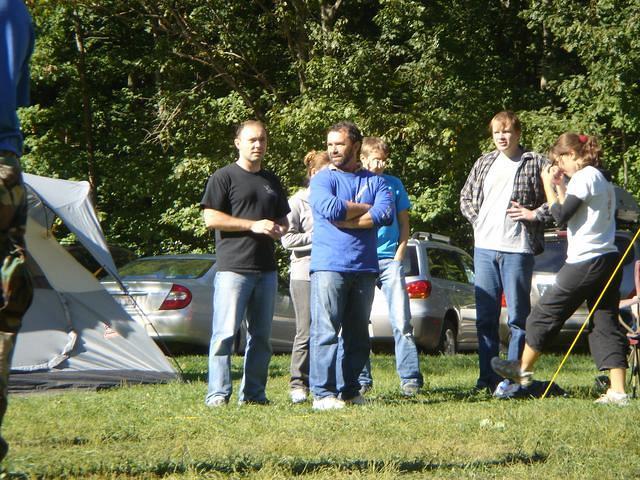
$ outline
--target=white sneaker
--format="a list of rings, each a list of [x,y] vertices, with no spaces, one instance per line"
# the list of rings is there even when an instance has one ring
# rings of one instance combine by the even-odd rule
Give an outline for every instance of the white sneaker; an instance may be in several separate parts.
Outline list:
[[[356,396],[349,399],[343,400],[344,404],[349,405],[354,405],[358,406],[365,405],[366,401],[365,397],[360,394],[356,395]]]
[[[599,404],[606,404],[620,406],[627,406],[629,403],[629,398],[628,394],[624,393],[616,392],[610,389],[608,389],[606,393],[601,395],[594,403]]]
[[[213,396],[206,402],[206,406],[210,408],[214,408],[226,406],[228,402],[226,398],[222,396]]]
[[[291,389],[289,393],[290,399],[294,404],[298,404],[306,402],[307,398],[307,392],[305,389],[301,388],[293,388],[295,389]]]
[[[505,379],[498,384],[493,394],[495,398],[503,399],[507,399],[512,398],[515,394],[520,389],[520,385],[507,379]]]
[[[324,398],[314,399],[312,407],[313,410],[324,410],[341,409],[345,407],[345,401],[340,400],[333,396],[325,397]]]

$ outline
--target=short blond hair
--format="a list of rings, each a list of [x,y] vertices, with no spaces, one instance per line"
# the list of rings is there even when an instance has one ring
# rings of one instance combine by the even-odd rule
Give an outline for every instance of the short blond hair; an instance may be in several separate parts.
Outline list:
[[[372,152],[377,151],[381,152],[384,156],[388,158],[389,154],[389,146],[382,138],[378,137],[364,137],[362,141],[361,154],[368,157]]]
[[[511,111],[502,111],[493,116],[489,126],[490,133],[493,133],[494,124],[497,124],[503,127],[512,127],[515,132],[521,134],[522,130],[521,123],[519,119],[515,113]]]

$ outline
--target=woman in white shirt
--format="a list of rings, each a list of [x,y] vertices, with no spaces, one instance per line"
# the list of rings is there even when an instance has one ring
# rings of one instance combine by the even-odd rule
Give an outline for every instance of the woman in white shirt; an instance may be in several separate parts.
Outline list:
[[[501,360],[497,357],[492,360],[492,366],[498,374],[527,386],[531,381],[534,364],[565,322],[585,300],[591,312],[618,264],[619,255],[615,242],[615,197],[610,175],[602,169],[602,152],[595,137],[566,132],[559,137],[549,153],[554,165],[545,169],[541,175],[551,213],[558,224],[566,224],[568,244],[566,262],[556,276],[554,285],[544,294],[527,319],[526,328],[526,343],[521,362]],[[627,340],[618,322],[619,287],[621,279],[621,269],[612,280],[594,311],[587,329],[590,349],[598,370],[609,371],[611,388],[595,402],[602,404],[628,405],[628,397],[625,387]],[[565,176],[571,179],[565,186]]]

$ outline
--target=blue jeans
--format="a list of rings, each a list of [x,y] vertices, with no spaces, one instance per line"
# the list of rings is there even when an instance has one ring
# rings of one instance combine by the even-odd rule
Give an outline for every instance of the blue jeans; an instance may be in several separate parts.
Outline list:
[[[493,388],[502,379],[491,369],[490,360],[499,354],[499,319],[501,307],[501,296],[504,291],[508,315],[508,323],[511,335],[508,351],[508,360],[520,360],[524,346],[526,319],[530,312],[530,293],[534,262],[534,254],[500,252],[486,249],[474,248],[476,316],[476,323],[479,346],[479,364],[480,374],[476,385],[480,388]]]
[[[311,274],[311,309],[312,315],[310,349],[310,387],[315,398],[321,398],[340,395],[346,400],[358,395],[359,389],[358,376],[369,356],[370,344],[368,329],[368,324],[375,288],[376,273],[345,273],[326,271],[319,271]],[[340,360],[342,373],[344,377],[344,385],[338,393],[338,381],[336,367],[338,359],[338,335],[341,331],[344,344],[344,354]]]
[[[265,390],[271,353],[270,337],[277,286],[277,275],[275,271],[265,272],[239,273],[224,271],[216,274],[214,282],[212,335],[210,340],[208,390],[205,402],[218,395],[229,401],[232,392],[231,371],[231,358],[235,336],[246,313],[247,325],[247,340],[244,358],[244,370],[239,393],[239,401],[266,401]]]
[[[389,316],[395,343],[395,349],[396,369],[402,385],[409,383],[415,383],[422,387],[423,379],[419,369],[419,358],[413,335],[413,328],[410,322],[411,316],[405,280],[404,269],[402,263],[391,258],[379,259],[379,267],[378,284],[382,290],[388,305]],[[367,362],[359,378],[360,384],[373,384],[370,362]]]

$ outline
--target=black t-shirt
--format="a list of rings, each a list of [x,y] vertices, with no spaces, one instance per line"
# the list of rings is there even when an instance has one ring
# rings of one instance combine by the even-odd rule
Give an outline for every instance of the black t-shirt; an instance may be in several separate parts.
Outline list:
[[[276,220],[284,217],[290,211],[286,195],[277,176],[263,169],[254,173],[244,170],[234,162],[218,170],[209,177],[201,203],[201,207],[217,210],[234,217],[251,220],[259,220],[263,219]],[[235,232],[216,231],[217,271],[251,272],[256,271],[272,271],[276,269],[274,253],[274,241],[268,236],[247,231]]]

